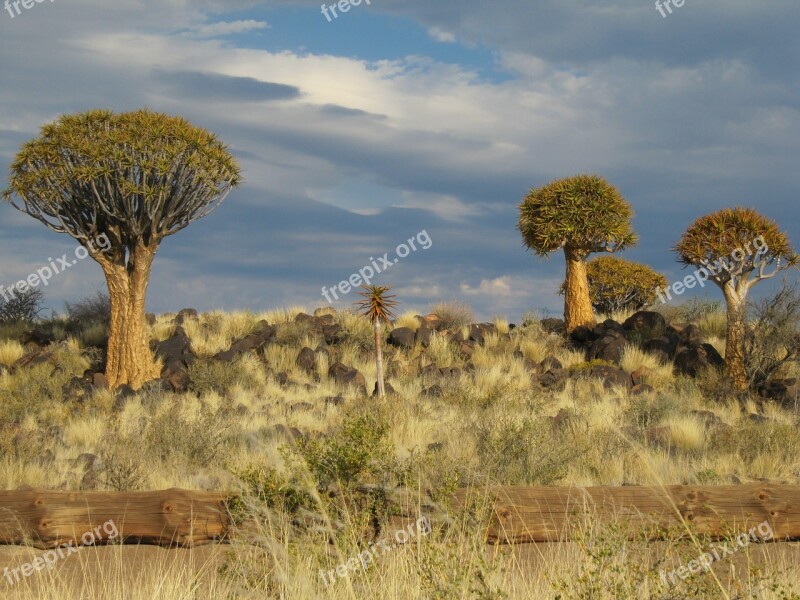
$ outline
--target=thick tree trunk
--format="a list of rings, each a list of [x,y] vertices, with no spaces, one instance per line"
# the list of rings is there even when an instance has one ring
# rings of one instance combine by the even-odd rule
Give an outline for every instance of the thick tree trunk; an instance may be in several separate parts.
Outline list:
[[[724,286],[723,290],[727,305],[727,320],[725,366],[725,372],[736,390],[744,390],[748,389],[748,383],[745,365],[744,348],[745,324],[745,299],[744,294],[740,294],[730,284]]]
[[[591,303],[585,259],[584,255],[570,248],[564,248],[566,263],[565,294],[565,303],[564,316],[568,333],[579,326],[595,327],[596,321]]]
[[[150,272],[156,248],[142,246],[135,247],[126,267],[123,261],[101,261],[108,285],[111,308],[106,374],[109,384],[113,388],[126,384],[138,390],[145,382],[159,376],[149,346],[149,329],[146,322],[145,301]]]
[[[377,381],[378,389],[378,393],[381,398],[385,396],[384,377],[383,368],[382,353],[381,324],[379,320],[376,320],[374,326],[376,357]]]

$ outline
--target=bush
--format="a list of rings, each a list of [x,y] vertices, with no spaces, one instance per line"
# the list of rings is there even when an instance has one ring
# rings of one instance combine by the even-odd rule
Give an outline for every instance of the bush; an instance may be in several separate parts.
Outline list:
[[[6,291],[8,298],[4,295],[0,295],[0,324],[25,323],[30,323],[36,320],[42,309],[42,304],[44,297],[44,293],[37,289],[29,289],[24,292],[12,291]]]
[[[779,371],[783,366],[800,358],[800,294],[795,285],[784,284],[774,296],[749,305],[750,318],[747,323],[747,333],[745,337],[745,362],[748,379],[751,385],[761,384]]]
[[[440,317],[442,321],[444,328],[451,330],[457,329],[475,322],[475,318],[474,314],[469,306],[463,303],[454,301],[450,301],[436,304],[432,309],[432,313]]]
[[[83,328],[93,325],[100,324],[108,325],[110,323],[111,311],[110,299],[107,293],[98,290],[93,296],[88,296],[80,300],[73,304],[65,303],[65,308],[70,322]]]
[[[224,397],[233,386],[239,385],[246,389],[253,389],[258,386],[258,382],[254,374],[248,370],[243,360],[239,359],[229,363],[213,359],[197,359],[189,366],[189,389],[199,396],[201,396],[212,391]]]
[[[666,278],[646,265],[611,256],[602,256],[587,263],[587,274],[592,305],[596,311],[602,314],[609,314],[620,311],[637,311],[652,305],[656,300],[656,290],[667,286],[668,282]],[[563,283],[560,293],[564,293]]]

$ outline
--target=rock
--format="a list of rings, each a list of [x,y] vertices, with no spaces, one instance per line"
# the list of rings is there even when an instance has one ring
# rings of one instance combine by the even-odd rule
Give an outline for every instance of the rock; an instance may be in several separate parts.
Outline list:
[[[424,348],[428,348],[430,345],[434,331],[433,329],[429,327],[426,323],[423,323],[417,330],[415,333],[415,342],[419,344]]]
[[[474,324],[470,325],[468,340],[480,345],[484,344],[487,336],[497,334],[497,329],[495,325],[490,323],[481,323],[479,324]]]
[[[432,453],[437,453],[442,451],[446,445],[445,442],[435,442],[427,445],[427,450]]]
[[[755,423],[760,424],[768,423],[774,420],[763,415],[758,414],[754,413],[750,413],[747,418],[751,421]]]
[[[298,323],[312,325],[312,327],[315,323],[315,317],[306,313],[302,312],[296,315],[294,319],[295,322]]]
[[[312,373],[315,372],[316,366],[316,353],[311,348],[306,347],[302,348],[297,357],[295,362],[297,366],[308,373]]]
[[[631,380],[633,385],[636,386],[644,383],[644,378],[648,376],[652,372],[646,367],[640,367],[630,374]]]
[[[674,360],[675,369],[680,373],[691,377],[695,377],[704,369],[710,367],[720,367],[724,362],[722,358],[714,347],[707,343],[703,344],[694,343],[686,347],[681,348],[677,353]]]
[[[440,370],[436,364],[432,363],[420,369],[420,377],[438,377],[440,374]]]
[[[545,318],[539,322],[542,329],[544,331],[547,333],[564,334],[566,329],[564,320],[556,318]]]
[[[678,345],[665,336],[661,336],[661,337],[650,339],[645,342],[642,347],[644,351],[658,358],[661,363],[670,363]]]
[[[171,392],[175,390],[170,383],[168,379],[159,378],[148,381],[144,383],[140,391],[165,392]],[[188,383],[188,376],[187,378],[187,385]]]
[[[23,332],[18,341],[24,346],[26,352],[38,352],[44,349],[55,341],[55,339],[51,334],[39,329],[35,329]]]
[[[336,309],[330,306],[326,306],[322,307],[314,309],[314,316],[317,317],[327,315],[336,315],[337,313]]]
[[[384,384],[384,390],[386,395],[392,395],[396,393],[392,385],[387,381]],[[378,385],[377,381],[376,381],[372,395],[374,397],[378,396]]]
[[[440,398],[443,394],[443,390],[441,386],[437,384],[435,384],[427,388],[423,389],[422,396],[429,398]]]
[[[194,359],[194,354],[191,350],[191,341],[185,333],[182,327],[178,326],[171,337],[161,342],[156,344],[155,352],[155,356],[163,358],[166,362],[172,359],[183,360],[190,354]]]
[[[548,370],[536,378],[536,381],[544,388],[558,391],[564,389],[567,379],[563,370]]]
[[[366,382],[364,377],[357,369],[344,365],[340,361],[330,366],[328,376],[334,380],[338,385],[352,386],[356,386],[362,389],[365,396],[366,394]]]
[[[612,330],[606,330],[603,335],[591,343],[586,354],[587,361],[600,360],[607,362],[613,362],[619,364],[625,348],[629,343],[625,336],[618,331]]]
[[[229,350],[218,353],[212,358],[226,362],[231,362],[240,356],[251,351],[262,353],[264,348],[270,343],[277,333],[277,328],[268,324],[265,320],[261,320],[254,332],[234,341]]]
[[[14,372],[22,368],[29,368],[37,365],[50,363],[56,366],[53,360],[53,352],[48,349],[40,350],[23,356],[12,364],[10,370]]]
[[[334,396],[329,396],[324,399],[326,405],[335,406],[342,406],[344,403],[344,399],[342,395],[338,395]]]
[[[602,380],[605,388],[609,389],[615,386],[628,388],[632,387],[631,378],[624,370],[604,365],[596,365],[591,368],[589,375]]]
[[[689,413],[695,416],[704,423],[706,429],[710,429],[715,428],[722,424],[721,418],[714,413],[710,411],[702,410],[693,410]]]
[[[681,339],[683,343],[688,345],[701,342],[704,338],[702,331],[698,325],[694,324],[688,324],[681,332]]]
[[[103,373],[94,373],[92,376],[92,384],[95,388],[102,389],[108,389],[109,387],[108,381],[106,377]]]
[[[459,346],[458,353],[461,358],[465,360],[469,360],[474,353],[476,345],[475,341],[463,341]]]
[[[392,330],[389,334],[388,339],[388,343],[393,346],[405,349],[413,349],[415,342],[415,332],[406,327],[401,327]]]
[[[148,325],[151,326],[155,325],[157,318],[155,314],[153,313],[146,313],[145,317]]]
[[[432,313],[428,315],[421,318],[422,324],[426,325],[431,329],[435,331],[441,331],[444,327],[444,321],[437,315]]]
[[[173,320],[174,324],[180,325],[189,320],[198,320],[198,311],[193,308],[185,308],[181,309]]]
[[[313,410],[314,406],[307,402],[299,402],[291,405],[290,407],[290,411],[293,412],[305,411],[309,411]]]
[[[285,372],[279,372],[275,377],[277,382],[282,386],[288,385],[287,384],[289,380],[288,374]]]
[[[574,344],[578,346],[586,344],[594,340],[594,336],[592,330],[585,326],[577,326],[569,335],[569,340]]]
[[[101,461],[97,455],[90,453],[81,453],[72,463],[73,467],[83,469],[84,471],[91,470],[99,466]]]
[[[322,327],[322,331],[326,344],[330,345],[334,345],[338,344],[341,340],[341,336],[340,336],[342,329],[340,325],[336,323],[330,325],[326,325]]]
[[[660,313],[653,311],[637,311],[623,323],[622,327],[629,331],[636,332],[642,340],[660,337],[665,331],[667,327],[666,319]]]
[[[631,396],[639,396],[644,394],[653,393],[655,392],[654,388],[648,384],[642,383],[633,386],[629,391]]]
[[[778,379],[769,381],[762,384],[758,387],[758,392],[760,396],[774,401],[785,409],[792,410],[797,410],[800,405],[800,386],[796,377],[789,379]]]
[[[546,356],[539,365],[542,372],[553,371],[559,371],[563,369],[563,365],[556,357],[552,356]]]
[[[461,375],[461,370],[456,367],[446,367],[439,369],[439,373],[442,377],[457,378]]]

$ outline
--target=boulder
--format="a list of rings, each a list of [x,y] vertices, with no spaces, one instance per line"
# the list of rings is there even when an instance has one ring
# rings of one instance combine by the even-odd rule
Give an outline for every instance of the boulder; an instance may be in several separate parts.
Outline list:
[[[665,331],[667,327],[666,319],[660,313],[653,311],[638,311],[631,316],[623,323],[622,327],[627,330],[639,334],[641,340],[645,340],[660,337]]]
[[[342,329],[340,325],[336,323],[333,324],[322,326],[322,331],[326,344],[330,345],[334,345],[338,344],[341,340],[341,333]]]
[[[417,330],[415,333],[415,342],[420,344],[424,348],[428,348],[430,345],[432,337],[434,330],[425,323],[423,323]]]
[[[684,375],[695,377],[707,367],[719,367],[725,362],[714,347],[707,343],[701,344],[695,342],[680,349],[677,353],[674,360],[675,370]]]
[[[297,357],[295,363],[299,368],[308,373],[313,373],[316,368],[316,353],[311,348],[305,347],[302,348]]]
[[[552,318],[545,318],[540,321],[540,325],[543,331],[547,333],[564,334],[566,330],[565,323],[564,319]]]
[[[590,377],[598,378],[602,380],[605,388],[609,389],[616,386],[628,388],[632,387],[631,377],[626,372],[620,369],[604,365],[594,365],[589,372]]]
[[[598,360],[609,362],[620,363],[624,349],[629,343],[627,339],[622,332],[614,329],[605,329],[601,336],[596,339],[589,345],[586,355],[587,361]]]
[[[661,337],[650,339],[645,342],[642,347],[644,351],[658,358],[661,362],[666,363],[670,362],[675,353],[677,348],[677,344],[667,336],[661,336]]]
[[[409,328],[405,327],[401,327],[392,330],[389,334],[388,339],[389,344],[398,348],[409,349],[413,348],[415,343],[415,332]]]
[[[55,339],[51,334],[39,329],[35,329],[22,333],[19,340],[27,352],[37,352],[42,350],[55,341]]]
[[[384,381],[384,390],[386,395],[392,395],[396,393],[392,385],[388,381]],[[374,397],[378,396],[378,385],[377,381],[376,381],[372,395]]]
[[[198,311],[193,308],[184,308],[179,311],[173,321],[175,324],[180,325],[189,320],[198,320]]]
[[[443,394],[443,390],[441,386],[437,384],[436,384],[424,389],[422,392],[422,396],[429,398],[440,398]]]
[[[784,408],[791,410],[797,410],[800,406],[800,385],[797,378],[779,379],[769,381],[759,386],[758,392],[761,397],[772,400]]]
[[[366,382],[364,376],[355,368],[345,365],[341,361],[330,366],[328,373],[329,377],[335,381],[338,385],[355,386],[360,387],[366,396]]]

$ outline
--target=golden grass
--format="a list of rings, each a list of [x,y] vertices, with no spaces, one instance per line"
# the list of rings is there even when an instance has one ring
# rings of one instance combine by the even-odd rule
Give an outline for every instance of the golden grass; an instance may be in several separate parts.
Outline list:
[[[4,340],[0,342],[0,364],[6,366],[10,366],[25,355],[25,351],[22,345],[15,340]]]

